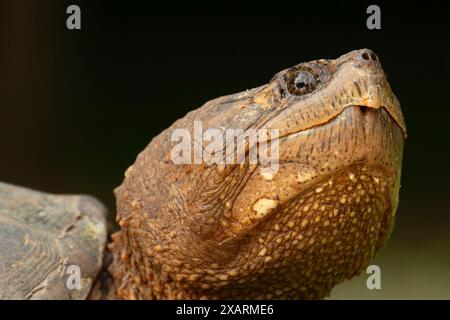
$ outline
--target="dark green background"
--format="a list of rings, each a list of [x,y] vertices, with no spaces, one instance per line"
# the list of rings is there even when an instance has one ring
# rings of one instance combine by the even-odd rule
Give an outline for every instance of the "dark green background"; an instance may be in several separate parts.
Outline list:
[[[0,180],[55,193],[89,193],[101,199],[114,215],[113,189],[121,183],[124,171],[153,137],[187,112],[213,98],[265,84],[278,71],[303,61],[321,58],[334,58],[353,49],[368,47],[378,54],[394,91],[401,102],[408,129],[400,203],[395,230],[389,243],[375,261],[382,267],[382,291],[368,291],[365,286],[366,275],[338,287],[332,297],[337,298],[450,298],[450,141],[449,34],[446,29],[449,18],[444,3],[426,1],[426,5],[406,4],[396,6],[379,3],[382,11],[382,30],[370,31],[365,27],[367,3],[351,4],[347,2],[261,2],[251,5],[233,4],[206,8],[168,3],[163,7],[144,2],[118,1],[114,4],[98,1],[39,1],[1,0],[0,5]],[[82,31],[70,31],[65,28],[66,6],[77,3],[82,9]]]

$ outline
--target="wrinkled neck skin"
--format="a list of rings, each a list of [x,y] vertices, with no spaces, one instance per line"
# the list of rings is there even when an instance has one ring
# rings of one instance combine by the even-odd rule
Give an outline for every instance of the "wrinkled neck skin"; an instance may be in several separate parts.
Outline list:
[[[280,72],[267,85],[241,93],[213,100],[178,121],[154,139],[126,172],[124,182],[115,192],[117,200],[117,220],[122,230],[112,236],[113,242],[108,246],[114,258],[108,270],[113,279],[109,297],[123,299],[320,299],[327,296],[335,285],[358,274],[364,270],[387,239],[392,229],[398,198],[405,127],[399,104],[389,86],[376,56],[370,50],[358,50],[334,60],[320,60],[302,64]],[[202,121],[204,128],[263,128],[280,130],[278,171],[269,174],[261,164],[189,164],[175,165],[171,160],[171,134],[177,127],[192,130],[194,121]],[[292,90],[290,83],[303,69],[318,77],[314,91],[303,94]]]

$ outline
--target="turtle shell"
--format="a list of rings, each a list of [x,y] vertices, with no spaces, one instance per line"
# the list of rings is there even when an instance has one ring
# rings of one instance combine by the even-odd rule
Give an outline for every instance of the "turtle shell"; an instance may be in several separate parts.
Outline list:
[[[88,295],[95,279],[101,267],[106,240],[105,207],[93,197],[81,195],[52,195],[7,184],[0,182],[0,299],[85,299]]]

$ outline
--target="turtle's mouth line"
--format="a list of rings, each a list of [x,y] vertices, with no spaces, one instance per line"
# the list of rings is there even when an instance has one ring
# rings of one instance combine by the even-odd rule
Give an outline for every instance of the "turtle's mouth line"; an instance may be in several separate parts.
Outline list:
[[[402,127],[385,106],[375,107],[364,105],[348,105],[340,110],[337,114],[333,115],[332,117],[321,122],[302,129],[300,130],[287,133],[278,137],[278,139],[286,138],[300,134],[305,133],[306,135],[308,131],[317,128],[325,126],[333,122],[342,115],[343,112],[349,108],[359,108],[360,112],[364,115],[371,111],[375,112],[379,112],[383,110],[388,114],[391,121],[394,124],[400,129],[405,139],[406,137],[406,133]],[[268,142],[273,139],[269,139]]]
[[[375,107],[364,105],[348,105],[340,110],[337,114],[334,115],[330,118],[322,122],[300,130],[295,131],[286,133],[277,137],[269,138],[265,141],[261,141],[258,143],[264,142],[270,145],[272,141],[279,141],[288,139],[293,138],[294,140],[296,136],[303,135],[308,135],[314,130],[322,128],[331,125],[336,121],[337,121],[344,115],[342,115],[347,109],[353,108],[361,113],[363,122],[369,121],[371,120],[365,117],[372,113],[379,113],[383,112],[388,115],[388,121],[392,127],[397,127],[402,133],[404,138],[406,138],[406,134],[399,123],[395,119],[390,113],[388,109],[383,106],[379,107]],[[250,150],[249,145],[247,142],[244,153],[246,159],[249,155]],[[253,171],[260,167],[262,163],[258,163],[253,166]],[[278,164],[285,163],[282,159],[278,159]]]
[[[360,119],[365,122],[372,121],[374,117],[367,117],[370,115],[376,113],[383,113],[389,116],[383,120],[388,122],[392,128],[397,127],[402,134],[404,139],[406,138],[406,134],[402,127],[391,114],[388,108],[383,106],[377,107],[365,105],[348,105],[330,118],[325,120],[321,123],[312,125],[306,128],[299,130],[286,133],[277,137],[269,138],[264,141],[259,141],[259,143],[264,142],[270,146],[272,141],[280,141],[288,139],[295,139],[296,136],[303,135],[307,136],[314,130],[322,128],[331,125],[336,121],[339,121],[345,111],[354,108],[354,112],[360,112]],[[252,172],[254,172],[263,165],[259,162],[251,166],[247,162],[245,165],[250,167]],[[246,159],[249,155],[250,150],[248,142],[246,144],[244,154]],[[361,159],[354,162],[355,164],[360,163],[364,163],[365,159]],[[287,163],[282,159],[278,159],[278,164]],[[237,169],[238,165],[233,164]]]

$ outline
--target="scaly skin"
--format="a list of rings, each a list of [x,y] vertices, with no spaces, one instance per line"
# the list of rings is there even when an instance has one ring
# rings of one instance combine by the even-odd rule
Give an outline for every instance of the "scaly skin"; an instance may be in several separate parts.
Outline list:
[[[109,270],[114,280],[109,297],[124,299],[243,299],[276,298],[317,299],[326,297],[335,285],[360,273],[384,244],[391,231],[398,199],[403,146],[406,130],[399,103],[391,90],[377,57],[368,49],[351,52],[334,60],[319,60],[300,64],[277,74],[268,84],[255,89],[213,100],[179,120],[153,140],[127,171],[124,182],[115,192],[117,199],[117,220],[122,230],[115,234],[109,248],[114,256]],[[203,128],[263,128],[280,130],[280,167],[276,174],[263,173],[260,165],[209,165],[203,164],[175,165],[171,159],[171,134],[176,127],[192,130],[195,119],[203,122]],[[317,81],[314,87],[298,89],[293,83],[299,72],[306,70]]]

